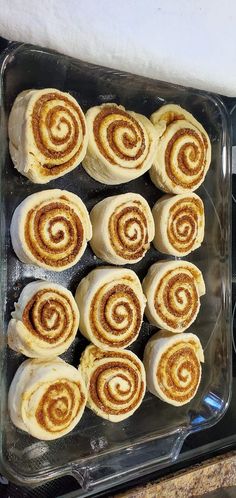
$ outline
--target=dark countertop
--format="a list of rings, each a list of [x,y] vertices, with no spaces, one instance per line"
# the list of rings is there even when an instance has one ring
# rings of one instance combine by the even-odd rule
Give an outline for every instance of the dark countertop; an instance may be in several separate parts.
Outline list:
[[[224,489],[231,487],[235,493],[230,496],[235,497],[236,489],[236,452],[232,452],[209,460],[200,465],[196,465],[187,470],[178,472],[166,478],[162,478],[158,482],[134,488],[129,491],[123,492],[114,496],[117,498],[151,498],[155,496],[157,498],[186,498],[206,496],[206,493],[213,493],[214,498],[217,490],[221,490],[219,496],[223,498]]]

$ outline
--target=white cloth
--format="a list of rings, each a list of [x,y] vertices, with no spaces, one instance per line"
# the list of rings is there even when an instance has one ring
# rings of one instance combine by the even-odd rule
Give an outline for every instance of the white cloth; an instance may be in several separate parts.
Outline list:
[[[143,0],[60,0],[0,0],[0,34],[8,39],[29,42],[55,49],[63,53],[91,62],[175,83],[213,91],[230,96],[236,96],[236,4],[235,0]]]

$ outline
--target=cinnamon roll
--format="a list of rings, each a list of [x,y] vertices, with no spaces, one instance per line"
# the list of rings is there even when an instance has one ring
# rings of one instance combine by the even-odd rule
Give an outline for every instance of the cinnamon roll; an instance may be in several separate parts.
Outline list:
[[[196,190],[204,180],[211,161],[211,144],[207,133],[203,127],[189,112],[177,105],[169,104],[162,107],[157,111],[150,118],[156,129],[159,138],[155,156],[150,173],[151,179],[156,186],[165,192],[178,194]]]
[[[89,216],[86,207],[80,198],[74,194],[64,190],[55,189],[38,192],[27,197],[16,209],[13,215],[10,229],[12,244],[15,252],[20,260],[25,263],[31,264],[55,271],[61,271],[71,267],[79,261],[83,254],[86,248],[87,242],[92,237],[92,229]]]
[[[40,281],[30,283],[24,287],[15,306],[15,310],[12,314],[12,318],[9,323],[8,328],[8,344],[10,348],[29,357],[36,358],[40,358],[51,357],[59,355],[66,351],[74,339],[78,329],[79,323],[79,311],[71,292],[61,285],[50,282]]]
[[[193,323],[196,318],[200,308],[200,296],[205,295],[205,284],[200,270],[193,264],[187,261],[175,260],[170,261],[163,261],[153,264],[150,268],[143,282],[143,287],[147,300],[147,304],[145,313],[149,321],[160,328],[165,328],[166,330],[178,333],[184,331]]]
[[[26,90],[19,94],[14,103],[10,114],[8,127],[9,133],[9,147],[12,160],[18,171],[35,183],[47,183],[53,179],[60,177],[74,169],[83,159],[86,153],[88,141],[88,136],[85,117],[78,103],[71,95],[52,88],[47,88],[42,90]]]
[[[94,107],[88,110],[86,116],[89,138],[87,153],[83,163],[83,165],[88,174],[96,180],[102,183],[111,185],[124,183],[139,177],[151,167],[156,150],[157,140],[155,129],[151,122],[145,116],[130,111],[126,111],[124,107],[109,103]]]
[[[93,236],[90,242],[92,249],[97,256],[107,262],[118,265],[128,264],[133,264],[139,261],[143,258],[150,246],[150,242],[154,239],[154,223],[151,211],[147,202],[141,195],[134,193],[127,193],[106,198],[94,206],[90,214],[93,231]]]
[[[137,276],[132,270],[109,267],[99,267],[89,273],[78,285],[75,297],[80,313],[80,330],[83,335],[97,346],[104,349],[108,349],[125,348],[136,340],[141,327],[146,300],[143,294],[141,284]]]
[[[89,345],[85,350],[81,358],[81,372],[88,390],[88,395],[87,406],[99,416],[113,422],[119,422],[129,417],[135,412],[142,402],[146,388],[146,380],[144,366],[137,356],[132,352],[128,350],[117,350],[105,351],[100,349],[93,345]]]
[[[176,256],[184,256],[188,254],[192,251],[200,247],[204,237],[205,220],[204,213],[204,206],[200,197],[192,192],[187,194],[179,194],[174,196],[166,195],[156,202],[152,211],[155,225],[155,236],[153,242],[154,246],[160,251],[164,253]]]
[[[18,369],[12,381],[9,392],[8,403],[9,411],[12,422],[17,427],[37,438],[43,440],[50,440],[59,438],[70,432],[80,420],[83,414],[86,405],[87,393],[85,385],[79,370],[57,357],[49,359],[29,359],[23,362]]]
[[[176,335],[163,330],[156,333],[147,343],[144,353],[144,362],[147,378],[147,387],[150,392],[164,401],[175,406],[180,406],[189,402],[196,394],[201,378],[202,371],[200,362],[204,362],[204,353],[200,341],[197,336],[191,333],[185,333]]]

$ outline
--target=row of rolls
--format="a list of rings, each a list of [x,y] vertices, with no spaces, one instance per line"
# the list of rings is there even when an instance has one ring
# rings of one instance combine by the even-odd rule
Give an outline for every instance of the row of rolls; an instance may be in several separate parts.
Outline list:
[[[38,192],[30,195],[19,204],[13,215],[10,230],[13,248],[19,259],[23,262],[55,271],[61,271],[69,268],[76,264],[81,259],[89,240],[92,249],[96,256],[108,263],[116,265],[135,264],[143,258],[153,242],[155,248],[161,252],[175,256],[185,256],[200,246],[204,237],[205,222],[204,205],[200,197],[194,193],[171,195],[165,195],[158,200],[151,211],[149,205],[143,196],[132,192],[105,198],[96,204],[89,214],[84,203],[77,195],[65,190],[54,189]]]
[[[123,349],[103,350],[91,344],[83,351],[78,369],[58,357],[39,359],[26,359],[17,370],[10,386],[8,401],[10,417],[16,427],[41,440],[51,440],[59,438],[67,434],[78,424],[82,417],[86,406],[98,416],[112,422],[120,422],[131,416],[140,406],[143,400],[147,386],[150,392],[164,401],[177,407],[188,403],[195,395],[201,379],[201,362],[205,361],[201,344],[197,336],[191,333],[175,335],[162,331],[154,335],[145,347],[143,363],[133,351]]]
[[[147,389],[162,400],[175,406],[180,406],[189,402],[196,394],[201,378],[201,364],[204,360],[202,346],[197,336],[185,331],[195,319],[200,307],[200,298],[206,291],[201,271],[194,265],[186,261],[171,260],[156,263],[150,267],[142,285],[134,271],[126,268],[100,267],[93,270],[79,283],[74,297],[69,290],[58,284],[42,281],[31,282],[22,290],[8,326],[8,343],[10,348],[29,357],[19,367],[12,381],[9,392],[9,411],[12,422],[19,428],[40,439],[56,439],[70,432],[81,419],[86,405],[99,416],[112,422],[119,422],[131,416],[139,407]],[[136,340],[141,328],[144,312],[150,322],[163,329],[153,335],[146,345],[142,362],[133,352],[125,348]],[[78,368],[68,364],[59,357],[73,342],[78,330],[91,342],[82,354]]]
[[[211,161],[211,145],[207,132],[195,117],[180,106],[173,104],[164,105],[148,118],[136,112],[130,111],[115,103],[108,103],[90,108],[85,115],[76,99],[70,94],[51,88],[39,90],[26,90],[18,95],[12,107],[9,118],[9,147],[12,160],[17,170],[35,183],[46,183],[71,171],[81,163],[88,174],[97,181],[107,185],[121,184],[136,179],[149,170],[151,179],[156,186],[165,192],[178,194],[196,190],[204,180]]]

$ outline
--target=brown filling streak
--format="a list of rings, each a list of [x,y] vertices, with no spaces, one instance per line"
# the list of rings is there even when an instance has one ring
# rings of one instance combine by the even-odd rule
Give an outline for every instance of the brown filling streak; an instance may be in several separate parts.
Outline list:
[[[167,229],[167,233],[169,241],[179,252],[184,252],[191,249],[194,244],[196,237],[193,240],[193,236],[195,232],[195,228],[197,227],[197,234],[199,226],[198,219],[203,217],[204,213],[203,203],[200,200],[186,197],[185,199],[182,199],[174,204],[169,211],[169,220]],[[178,240],[178,231],[185,222],[191,229],[190,231],[189,228],[185,228],[185,232],[180,232],[180,237]],[[182,237],[185,237],[184,241],[181,240]]]
[[[110,242],[116,254],[120,256],[125,259],[132,260],[136,259],[141,258],[148,248],[148,229],[147,220],[144,214],[141,210],[141,203],[137,202],[140,206],[134,207],[135,206],[128,207],[128,206],[119,211],[120,205],[117,209],[111,216],[109,220],[109,234]],[[141,240],[137,240],[137,244],[134,244],[130,247],[128,243],[131,240],[131,241],[135,240],[135,235],[131,238],[128,235],[127,231],[130,225],[134,223],[139,225],[141,232]],[[123,235],[123,239],[121,234],[122,218],[127,215],[128,212],[132,217],[128,219],[129,225],[125,225],[126,231],[124,229]],[[127,245],[124,241],[125,237],[127,240]],[[137,238],[137,232],[136,235]]]
[[[73,324],[75,320],[75,315],[74,311],[71,306],[69,299],[58,291],[56,291],[56,295],[57,294],[67,301],[71,315],[69,320],[66,312],[64,312],[63,317],[63,331],[58,334],[53,336],[41,334],[37,329],[37,325],[34,320],[34,307],[37,306],[45,292],[53,292],[53,298],[46,301],[47,302],[43,301],[39,308],[40,314],[38,317],[40,324],[45,331],[47,331],[47,321],[53,314],[57,314],[57,320],[56,318],[55,328],[59,325],[60,315],[57,311],[58,304],[60,304],[61,312],[63,312],[62,303],[57,303],[56,301],[55,290],[46,288],[48,289],[37,292],[31,299],[27,304],[23,311],[22,320],[24,324],[27,328],[33,335],[50,344],[56,343],[61,336],[66,336],[66,340],[71,336],[73,329]],[[69,333],[67,336],[65,335],[70,327]],[[51,329],[48,331],[51,333]]]
[[[100,289],[97,292],[93,298],[90,309],[90,325],[95,336],[104,344],[123,347],[131,341],[135,337],[136,337],[140,329],[142,320],[141,308],[140,303],[136,295],[132,289],[126,285],[122,284],[118,284],[103,295],[104,286]],[[100,328],[109,334],[117,336],[124,333],[124,329],[120,330],[119,328],[111,328],[106,318],[106,309],[109,304],[110,297],[119,294],[130,297],[136,312],[136,317],[132,314],[130,304],[119,301],[116,306],[125,305],[125,307],[128,314],[129,312],[128,329],[134,320],[134,325],[129,335],[126,339],[117,341],[112,341],[112,338],[108,339],[101,334]],[[97,304],[100,300],[100,304],[98,320],[98,326],[96,326],[96,312]],[[123,319],[113,313],[112,317],[118,325]],[[103,298],[99,298],[101,294]]]
[[[112,357],[107,353],[101,353],[100,357],[108,358],[107,363],[98,367],[93,373],[90,380],[90,384],[89,389],[91,398],[95,405],[99,407],[99,409],[108,414],[114,415],[118,415],[126,413],[133,410],[135,408],[143,394],[144,388],[144,384],[141,379],[139,387],[139,375],[141,375],[140,368],[137,362],[132,360],[124,354],[120,353],[116,354],[112,352]],[[132,400],[133,396],[135,396],[135,401],[128,406],[129,407],[113,409],[105,405],[100,398],[98,390],[98,386],[99,378],[100,374],[105,370],[110,369],[119,368],[122,366],[123,370],[128,372],[132,376],[134,383],[133,392],[128,400],[118,401],[111,397],[110,393],[108,391],[108,386],[105,387],[105,392],[108,396],[109,401],[115,404],[122,405],[122,403],[126,403]],[[132,361],[138,370],[137,372],[127,364],[128,365],[123,365],[123,363],[119,363],[119,361],[115,361],[115,358],[120,358],[127,358],[128,361]],[[120,376],[120,372],[118,375]]]
[[[36,411],[35,416],[38,424],[45,430],[49,432],[59,432],[64,431],[73,420],[71,418],[72,413],[72,409],[76,402],[75,395],[73,390],[71,386],[72,385],[79,389],[80,393],[80,402],[75,413],[74,418],[77,416],[85,400],[85,396],[81,390],[80,384],[70,381],[70,383],[65,379],[64,381],[63,379],[49,386],[49,387],[43,396]],[[71,402],[72,407],[70,411],[68,411],[68,401],[67,397],[61,395],[62,390],[66,390]],[[47,421],[48,417],[52,425],[55,424],[55,431],[51,428],[48,427]],[[55,405],[60,401],[64,408],[64,409],[55,408]],[[45,414],[45,404],[48,407]],[[61,426],[60,430],[58,426]],[[55,394],[56,398],[54,399]]]
[[[193,279],[185,273],[181,273],[182,268],[179,268],[179,273],[170,278],[172,270],[166,273],[160,281],[156,289],[154,300],[154,304],[156,312],[165,323],[175,329],[182,327],[182,328],[187,326],[195,315],[198,309],[199,299],[195,284]],[[180,292],[184,292],[187,297],[187,304],[183,310],[176,310],[175,303],[171,297],[171,289],[177,283],[180,285],[175,294],[176,301],[181,304]],[[165,308],[174,318],[169,318],[163,311],[163,303]],[[159,296],[160,290],[166,279],[167,281],[164,287],[163,295]],[[191,293],[182,286],[187,282],[191,289]],[[184,317],[187,313],[188,318]],[[190,309],[191,313],[189,315]]]
[[[175,343],[174,347],[181,347],[169,357],[169,350],[162,354],[156,373],[158,383],[160,386],[164,394],[169,398],[180,402],[184,402],[188,399],[192,398],[195,393],[199,380],[201,371],[201,367],[198,359],[192,348],[184,343]],[[185,359],[184,364],[181,365],[181,370],[185,369],[191,374],[192,384],[191,388],[187,387],[187,388],[179,386],[175,381],[172,375],[172,369],[174,372],[175,365],[178,361],[180,357]],[[179,380],[183,382],[184,378],[180,371],[179,374]],[[190,341],[190,344],[196,345]]]
[[[165,162],[166,172],[168,176],[172,181],[172,182],[185,188],[192,188],[199,183],[204,176],[205,172],[206,160],[206,153],[208,145],[206,140],[203,134],[201,133],[202,142],[200,150],[194,142],[191,143],[189,142],[183,145],[180,150],[178,156],[178,167],[185,175],[189,176],[187,183],[183,180],[176,176],[172,169],[171,162],[171,154],[176,141],[182,136],[188,136],[189,140],[192,137],[196,138],[199,143],[199,136],[193,129],[183,128],[176,132],[169,142],[166,148],[165,155]],[[198,160],[198,165],[194,169],[190,169],[186,160],[185,153],[186,149],[189,149],[189,147],[192,147],[192,160]],[[196,179],[190,179],[194,175],[198,175]]]
[[[109,115],[115,115],[119,114],[120,119],[108,126],[107,135],[108,142],[115,155],[122,160],[129,161],[137,160],[142,155],[147,147],[147,151],[146,157],[148,155],[150,148],[150,141],[146,147],[144,139],[144,133],[138,121],[131,115],[121,109],[111,105],[111,106],[103,108],[101,110],[94,120],[93,127],[94,139],[101,154],[113,165],[117,164],[109,153],[107,149],[105,149],[100,139],[100,128],[105,118]],[[137,140],[141,142],[136,157],[131,157],[123,153],[117,146],[114,139],[116,129],[120,127],[125,127],[135,133],[136,137],[135,141],[130,140],[127,134],[124,134],[123,139],[123,143],[126,148],[130,149],[137,144]],[[140,164],[136,165],[134,169],[140,169],[143,165],[143,160]],[[142,139],[137,139],[137,130]],[[123,168],[126,169],[125,166],[118,165]],[[130,125],[130,121],[134,126]]]
[[[58,105],[54,108],[50,110],[46,118],[46,124],[49,130],[50,138],[55,145],[60,145],[68,140],[69,133],[71,130],[71,124],[63,117],[60,121],[68,126],[68,134],[62,139],[53,136],[51,132],[51,128],[55,123],[55,114],[62,111],[68,114],[73,123],[74,129],[74,133],[73,138],[68,145],[67,149],[62,151],[50,150],[46,148],[45,141],[41,134],[41,130],[40,126],[42,117],[44,112],[44,107],[46,103],[56,99],[68,104],[76,113],[81,124],[83,137],[84,137],[86,132],[84,116],[83,116],[79,106],[77,106],[65,96],[55,92],[43,95],[36,101],[32,113],[32,126],[35,143],[42,154],[49,159],[57,159],[62,158],[66,155],[70,154],[78,142],[78,125],[75,116],[71,113],[69,108],[65,106],[60,106]],[[45,164],[41,165],[41,173],[45,176],[49,176],[57,174],[69,168],[73,164],[80,155],[83,144],[83,140],[78,150],[72,158],[62,164],[58,165]]]
[[[49,204],[40,208],[40,206],[36,206],[28,212],[25,223],[25,240],[32,254],[40,261],[52,266],[63,266],[71,262],[75,259],[79,252],[83,243],[84,233],[83,227],[81,221],[72,208],[64,204],[60,204],[60,202],[49,202]],[[53,250],[47,246],[45,244],[40,236],[40,232],[39,228],[40,224],[40,218],[48,213],[49,219],[51,210],[65,211],[67,211],[74,219],[74,223],[76,227],[75,234],[70,223],[61,215],[61,220],[68,225],[68,230],[71,240],[69,243],[73,248],[72,252],[65,257],[62,256],[61,249],[57,250]],[[31,241],[31,235],[29,231],[30,221],[33,216],[34,220],[33,227],[34,232],[34,236]],[[50,258],[50,254],[58,254],[58,260],[50,259]],[[60,241],[63,235],[61,231],[59,233],[58,241]],[[41,254],[40,250],[47,252],[46,256]],[[57,221],[59,221],[60,216],[57,216]],[[53,224],[53,218],[49,221]],[[35,245],[34,237],[37,240]],[[64,251],[68,248],[66,247]]]

